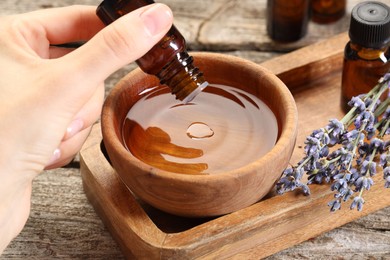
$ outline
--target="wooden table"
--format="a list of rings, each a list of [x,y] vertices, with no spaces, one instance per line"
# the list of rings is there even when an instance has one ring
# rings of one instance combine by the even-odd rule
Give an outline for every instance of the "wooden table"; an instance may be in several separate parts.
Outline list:
[[[77,158],[66,167],[42,173],[34,182],[31,215],[23,231],[6,249],[0,259],[31,258],[44,259],[61,258],[84,259],[119,259],[124,258],[116,243],[106,229],[85,196],[81,181],[79,159]],[[304,39],[291,44],[276,44],[267,37],[265,30],[265,0],[216,0],[212,1],[164,0],[174,11],[176,25],[186,38],[192,50],[221,52],[239,56],[259,63],[281,54],[310,44],[348,30],[350,9],[360,0],[348,0],[348,15],[336,23],[324,26],[310,23],[308,35]],[[293,247],[266,258],[273,259],[390,259],[390,207],[389,207]],[[0,5],[0,15],[19,13],[38,9],[78,4],[98,5],[101,1],[93,0],[1,0]],[[117,81],[134,68],[135,64],[130,64],[110,77],[106,82],[106,90],[109,91]],[[389,5],[390,0],[381,0]]]

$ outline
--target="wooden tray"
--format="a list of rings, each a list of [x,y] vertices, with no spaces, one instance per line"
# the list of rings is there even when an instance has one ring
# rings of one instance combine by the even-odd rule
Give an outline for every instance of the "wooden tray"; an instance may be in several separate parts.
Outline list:
[[[340,226],[379,209],[390,206],[390,191],[384,188],[382,173],[377,174],[374,187],[365,196],[366,201],[363,212],[351,211],[346,204],[341,211],[330,213],[327,204],[333,197],[328,185],[311,186],[312,195],[308,197],[294,193],[278,196],[271,194],[261,201],[251,206],[231,214],[211,219],[192,219],[174,216],[152,208],[136,198],[122,183],[105,157],[101,144],[102,139],[100,129],[100,125],[96,125],[81,151],[81,171],[85,192],[101,218],[119,244],[125,256],[131,258],[163,259],[230,258],[258,259],[270,255]],[[312,130],[325,126],[330,118],[341,118],[343,114],[339,105],[340,83],[343,49],[348,40],[347,34],[343,34],[325,41],[270,60],[262,64],[281,78],[291,90],[297,103],[299,115],[299,130],[297,142],[291,161],[293,165],[303,156],[303,143],[306,137]]]

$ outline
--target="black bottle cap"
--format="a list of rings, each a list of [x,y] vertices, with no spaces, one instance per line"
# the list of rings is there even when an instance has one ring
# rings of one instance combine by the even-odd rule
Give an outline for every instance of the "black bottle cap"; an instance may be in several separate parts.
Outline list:
[[[353,8],[352,13],[350,27],[349,32],[349,36],[352,42],[367,48],[380,49],[387,45],[390,41],[390,7],[383,3],[374,1],[366,1],[368,2],[363,2],[357,5]]]

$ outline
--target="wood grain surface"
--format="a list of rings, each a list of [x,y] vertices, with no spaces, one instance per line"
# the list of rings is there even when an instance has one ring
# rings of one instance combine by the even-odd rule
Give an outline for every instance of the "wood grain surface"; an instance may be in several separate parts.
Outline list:
[[[23,231],[6,249],[0,259],[51,259],[55,258],[74,259],[123,259],[123,254],[87,200],[82,187],[78,157],[71,164],[64,168],[44,172],[34,181],[31,215]],[[191,50],[205,50],[228,53],[252,60],[259,63],[281,54],[348,30],[349,15],[353,6],[362,0],[349,0],[347,14],[342,20],[330,25],[321,25],[310,23],[308,35],[303,39],[293,44],[280,44],[272,42],[265,33],[265,0],[215,0],[211,1],[197,0],[166,0],[161,2],[166,3],[173,9],[176,25],[186,38]],[[390,259],[390,208],[386,208],[293,247],[287,249],[269,257],[266,259]],[[91,0],[1,0],[0,5],[0,15],[16,14],[39,9],[64,6],[76,4],[98,5],[101,1]],[[134,68],[135,64],[130,64],[110,77],[106,82],[106,90],[109,91],[116,82]],[[390,5],[390,0],[380,1]]]

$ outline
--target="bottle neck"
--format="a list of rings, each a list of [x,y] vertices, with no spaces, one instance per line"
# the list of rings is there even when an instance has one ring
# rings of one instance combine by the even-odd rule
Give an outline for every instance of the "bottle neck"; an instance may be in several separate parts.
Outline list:
[[[384,45],[384,46],[377,49],[363,47],[363,46],[350,42],[350,48],[357,53],[358,56],[363,59],[370,60],[382,59],[383,56],[389,56],[385,54],[389,52],[389,45]]]
[[[175,95],[177,100],[178,99],[184,103],[188,103],[199,93],[206,87],[208,86],[208,82],[204,78],[203,74],[198,68],[194,66],[193,61],[193,57],[186,52],[178,52],[172,60],[167,63],[157,75],[160,80],[161,84],[164,84],[170,87],[171,93]]]

